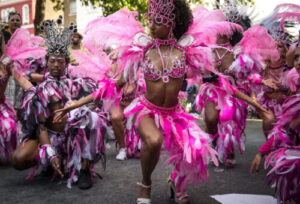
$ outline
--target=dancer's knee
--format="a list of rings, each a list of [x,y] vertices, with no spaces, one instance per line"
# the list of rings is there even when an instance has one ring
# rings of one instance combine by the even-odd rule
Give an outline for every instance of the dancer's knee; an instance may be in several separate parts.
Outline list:
[[[26,169],[27,155],[24,153],[19,151],[15,151],[13,154],[12,159],[12,166],[17,170],[24,170]]]
[[[111,113],[111,119],[112,123],[119,123],[123,121],[124,120],[124,116],[121,112],[117,111],[115,111]]]
[[[144,142],[147,147],[148,148],[153,151],[159,151],[161,148],[163,142],[162,137],[160,133],[154,133],[148,132],[150,133],[145,133],[147,134],[145,138]]]
[[[264,124],[265,124],[269,126],[273,125],[273,124],[275,121],[275,116],[273,114],[269,113],[270,114],[266,114],[263,120]]]

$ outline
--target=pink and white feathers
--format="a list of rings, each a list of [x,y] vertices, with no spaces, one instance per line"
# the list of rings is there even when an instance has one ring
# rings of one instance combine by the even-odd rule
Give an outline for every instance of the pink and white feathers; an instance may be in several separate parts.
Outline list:
[[[293,69],[287,72],[282,81],[283,85],[284,85],[288,87],[289,87],[292,92],[296,92],[297,91],[297,87],[299,87],[299,75],[296,69],[294,67]]]
[[[281,4],[276,7],[275,10],[276,11],[278,12],[274,17],[275,18],[281,18],[280,22],[280,26],[283,32],[285,27],[284,25],[286,21],[295,21],[299,23],[300,23],[300,5],[293,4],[289,4],[287,3],[285,4]],[[279,12],[281,10],[285,10],[283,12]]]
[[[240,25],[226,21],[226,17],[225,16],[221,10],[216,10],[210,11],[204,7],[203,6],[199,6],[193,10],[193,16],[194,18],[193,23],[190,27],[186,34],[193,36],[196,39],[195,42],[198,43],[215,44],[218,35],[225,35],[229,37],[233,34],[233,32],[237,30],[238,31],[243,32],[243,28]]]
[[[85,36],[83,42],[83,46],[87,47],[95,45],[97,48],[108,49],[116,48],[117,47],[131,44],[133,41],[136,34],[140,32],[144,33],[144,29],[141,23],[137,20],[138,16],[137,12],[130,11],[126,8],[123,8],[115,13],[105,17],[98,18],[90,22],[87,26],[84,32]]]
[[[11,60],[17,61],[23,65],[22,68],[23,69],[29,68],[25,66],[25,60],[28,58],[32,58],[36,59],[40,58],[44,58],[46,54],[46,50],[42,45],[44,44],[44,40],[40,37],[36,36],[32,37],[27,29],[19,28],[14,33],[6,46],[6,53],[13,59]],[[29,71],[27,70],[21,70],[24,71]]]
[[[68,69],[69,74],[73,77],[78,78],[78,77],[83,78],[87,77],[92,79],[96,82],[108,77],[107,75],[108,71],[112,69],[112,65],[111,62],[105,52],[101,51],[101,50],[90,47],[89,52],[85,52],[81,50],[73,50],[72,53],[76,60],[79,64],[78,66],[74,66],[70,65]]]
[[[256,25],[246,30],[248,31],[244,32],[244,36],[240,43],[238,44],[241,48],[242,50],[241,54],[247,54],[251,56],[255,56],[262,60],[267,59],[277,60],[279,57],[279,55],[275,45],[275,42],[268,33],[266,29],[264,27],[257,25]]]

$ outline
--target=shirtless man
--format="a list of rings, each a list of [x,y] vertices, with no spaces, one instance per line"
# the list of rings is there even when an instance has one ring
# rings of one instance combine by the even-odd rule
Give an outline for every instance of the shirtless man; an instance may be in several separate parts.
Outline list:
[[[53,123],[54,113],[55,111],[64,107],[66,103],[81,98],[83,93],[89,94],[89,88],[86,88],[84,80],[80,79],[70,80],[66,75],[66,69],[70,61],[67,43],[64,49],[52,42],[49,46],[47,51],[46,60],[49,73],[46,77],[45,81],[36,87],[28,88],[25,94],[25,103],[23,106],[25,109],[24,119],[30,118],[34,118],[38,121],[36,133],[35,128],[29,128],[31,131],[28,137],[17,148],[13,155],[12,161],[14,169],[23,170],[40,165],[45,169],[53,169],[55,174],[58,174],[61,178],[65,177],[63,165],[66,165],[69,174],[68,187],[73,181],[76,182],[79,175],[78,186],[82,189],[87,189],[92,186],[91,173],[94,163],[103,157],[104,153],[104,144],[101,135],[101,125],[97,124],[99,119],[97,113],[93,112],[87,107],[83,107],[83,109],[79,109],[65,117],[58,123]],[[93,119],[93,123],[89,122]]]

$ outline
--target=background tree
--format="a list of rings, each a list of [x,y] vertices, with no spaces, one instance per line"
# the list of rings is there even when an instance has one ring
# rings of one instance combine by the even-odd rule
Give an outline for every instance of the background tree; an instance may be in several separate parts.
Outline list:
[[[140,15],[140,20],[142,20],[144,15],[147,11],[147,0],[79,0],[81,1],[83,5],[91,5],[95,7],[101,7],[103,10],[103,15],[106,16],[115,12],[119,10],[124,7],[128,7],[131,10],[138,11]],[[45,1],[47,0],[37,0],[36,7],[35,21],[34,23],[35,29],[35,33],[39,33],[39,25],[44,21],[45,11]],[[64,4],[63,1],[65,0],[50,0],[55,3],[56,3],[53,9],[56,10],[60,10],[64,8]],[[202,0],[186,0],[190,3],[198,5],[203,5],[203,3],[208,1]],[[237,0],[245,4],[250,3],[254,4],[254,0]],[[219,0],[215,0],[215,6],[219,2],[221,1]]]
[[[45,15],[45,10],[46,0],[36,0],[35,10],[36,12],[35,11],[34,27],[34,33],[35,35],[39,35],[40,33],[39,25],[44,21]]]

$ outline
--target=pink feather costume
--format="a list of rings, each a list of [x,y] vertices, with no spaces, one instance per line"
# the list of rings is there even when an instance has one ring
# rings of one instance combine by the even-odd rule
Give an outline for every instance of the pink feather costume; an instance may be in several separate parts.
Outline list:
[[[283,95],[282,98],[279,100],[270,98],[267,94],[271,94],[275,92],[274,90],[268,87],[263,86],[262,85],[261,90],[259,90],[257,94],[257,98],[259,102],[264,108],[269,109],[277,116],[281,111],[282,109],[282,105],[284,101],[285,97]],[[275,67],[270,66],[269,69],[270,70],[265,79],[271,79],[275,80],[279,82],[283,80],[284,74],[285,64],[281,64],[283,65]],[[275,90],[278,91],[284,91],[281,87],[279,90]]]
[[[4,92],[0,94],[0,159],[3,160],[3,159],[7,161],[11,158],[13,151],[16,149],[18,137],[18,128],[16,114],[14,109],[8,101],[9,100],[6,100],[4,96]],[[9,68],[9,67],[4,65],[4,75],[0,76],[0,86],[2,87],[6,87],[8,82],[9,78],[11,75]],[[4,61],[8,60],[3,55],[1,59],[0,58],[1,63],[5,64]],[[3,92],[6,89],[4,88]]]
[[[106,120],[105,115],[100,112],[90,110],[87,106],[85,106],[74,110],[69,113],[67,123],[64,132],[56,132],[48,130],[49,137],[58,157],[64,161],[70,176],[68,183],[68,187],[71,187],[71,183],[77,180],[77,174],[81,168],[81,159],[87,159],[92,161],[90,167],[93,173],[95,163],[101,159],[105,163],[105,147],[103,137],[105,133]],[[48,75],[45,81],[36,87],[32,87],[25,92],[23,107],[24,115],[25,120],[32,121],[31,125],[37,124],[38,117],[41,113],[46,118],[51,117],[50,104],[50,100],[67,102],[69,101],[79,99],[91,93],[97,89],[97,84],[91,80],[78,78],[73,80],[63,76],[58,80]],[[37,156],[38,165],[32,169],[28,177],[29,178],[35,176],[36,172],[39,168],[46,168],[50,163],[47,155],[47,151],[41,149],[38,158]],[[36,139],[34,132],[25,139],[24,142],[29,139]]]
[[[3,159],[9,160],[18,143],[18,127],[16,114],[14,109],[6,99],[2,97],[0,100],[0,158]],[[5,48],[5,55],[11,58],[14,69],[18,71],[24,71],[28,70],[28,67],[24,67],[20,64],[25,62],[26,56],[29,52],[34,54],[30,56],[43,55],[43,49],[36,46],[38,39],[31,37],[29,31],[21,28],[16,30],[7,44]],[[10,70],[8,70],[8,66],[5,66],[5,74],[1,77],[0,81],[1,87],[6,87],[10,76],[11,76]],[[2,62],[5,57],[4,55],[1,59]]]
[[[135,35],[140,32],[143,32],[142,24],[136,20],[138,15],[137,12],[129,11],[126,7],[117,12],[106,17],[99,18],[91,21],[85,29],[85,36],[83,42],[83,46],[90,54],[86,54],[88,61],[82,60],[83,58],[82,52],[73,52],[74,56],[78,59],[79,63],[85,67],[85,70],[93,70],[94,75],[97,79],[97,81],[104,78],[113,78],[112,67],[115,62],[115,57],[117,54],[112,54],[108,57],[103,51],[102,57],[94,58],[99,55],[99,50],[112,50],[116,47],[127,45],[131,43]],[[120,105],[125,108],[123,105],[127,104],[145,92],[145,82],[142,74],[139,70],[137,80],[127,82],[120,91],[123,93],[116,93],[118,92],[111,87],[107,87],[118,97],[118,102],[114,105]],[[104,101],[104,111],[109,112],[112,104],[110,99],[106,98]],[[125,93],[127,85],[131,84],[136,87],[129,93]],[[71,73],[79,69],[78,67],[70,68]],[[106,89],[105,87],[99,89],[99,93],[102,97],[101,91]],[[101,41],[97,40],[100,35],[102,39]],[[100,87],[106,83],[100,82]],[[85,66],[90,63],[93,66]],[[99,63],[103,65],[103,67],[99,67]],[[90,61],[95,62],[93,65]],[[126,26],[124,26],[124,22],[126,22]],[[98,76],[100,74],[103,76]]]
[[[244,146],[243,131],[245,127],[245,119],[247,115],[247,111],[244,110],[245,103],[233,97],[237,90],[229,83],[229,79],[226,75],[219,74],[219,82],[201,84],[200,89],[194,103],[195,109],[200,113],[204,113],[205,104],[209,101],[213,102],[217,105],[217,109],[220,110],[219,120],[217,134],[212,137],[217,140],[217,144],[216,149],[218,153],[219,160],[222,161],[224,157],[226,163],[227,159],[226,155],[234,152],[234,145],[238,146],[241,153],[245,150]],[[231,36],[235,30],[243,31],[242,27],[233,23],[226,22],[226,18],[220,10],[209,11],[203,7],[199,7],[193,11],[193,15],[196,16],[197,22],[204,22],[204,26],[199,29],[198,27],[192,27],[192,31],[199,35],[200,39],[205,39],[206,43],[210,44],[212,49],[216,48],[220,48],[220,46],[215,46],[217,38],[217,34]],[[233,52],[230,49],[226,48],[229,52]]]
[[[258,150],[264,155],[268,155],[265,162],[265,169],[271,167],[271,170],[268,172],[267,177],[268,185],[275,188],[278,199],[284,203],[291,200],[299,204],[300,192],[300,137],[299,139],[300,131],[300,126],[293,130],[289,128],[291,122],[299,117],[300,111],[300,94],[295,94],[297,95],[290,96],[286,99],[283,105],[282,110],[274,127],[270,133],[268,141]],[[299,76],[295,69],[293,69],[288,73],[289,87],[293,91],[299,90]]]
[[[220,112],[219,117],[219,121],[217,127],[217,134],[213,136],[216,141],[216,148],[220,162],[224,159],[227,164],[227,155],[234,153],[234,147],[237,146],[241,154],[245,149],[245,137],[244,130],[246,126],[246,119],[248,114],[247,105],[245,102],[233,97],[237,90],[230,85],[233,84],[236,88],[249,96],[253,87],[257,87],[261,80],[260,74],[264,67],[263,63],[261,62],[263,56],[269,56],[276,57],[277,55],[271,49],[275,49],[275,45],[265,29],[259,26],[255,26],[249,29],[244,33],[244,37],[240,43],[232,49],[232,48],[222,47],[225,49],[234,54],[235,60],[229,68],[223,74],[223,76],[219,76],[220,83],[205,83],[201,85],[199,93],[196,97],[194,105],[196,110],[200,113],[204,113],[205,104],[209,101],[215,103],[217,108]],[[219,13],[218,18],[214,17],[218,12],[218,10],[212,11],[205,11],[209,21],[204,18],[199,22],[211,22],[202,28],[201,32],[196,32],[205,39],[210,44],[212,48],[223,48],[215,45],[218,34],[231,37],[235,30],[242,32],[243,30],[240,26],[233,23],[225,22],[226,18],[223,13]]]
[[[162,133],[164,140],[164,146],[170,156],[166,163],[173,165],[175,169],[173,173],[177,192],[183,192],[185,187],[189,184],[197,184],[202,181],[206,181],[208,177],[207,167],[211,158],[217,165],[216,153],[210,146],[211,139],[208,134],[202,131],[196,122],[197,119],[184,112],[184,108],[179,104],[173,107],[167,108],[157,106],[151,103],[143,94],[134,100],[124,111],[125,117],[127,118],[126,127],[126,143],[129,156],[138,156],[143,143],[136,130],[141,120],[146,116],[153,118],[157,126]],[[197,78],[196,74],[205,73],[216,72],[212,66],[213,56],[210,49],[196,38],[195,32],[190,33],[182,37],[178,42],[174,41],[171,42],[176,48],[183,52],[182,58],[176,62],[174,67],[159,74],[157,69],[151,68],[152,61],[145,54],[159,42],[151,39],[144,32],[140,24],[135,23],[135,18],[129,19],[133,15],[125,15],[121,24],[117,22],[111,26],[110,31],[113,35],[109,38],[108,42],[120,40],[123,43],[112,53],[117,53],[118,57],[116,61],[119,67],[115,76],[122,73],[126,82],[131,82],[139,80],[139,70],[143,71],[145,79],[152,80],[156,80],[161,77],[166,84],[170,77],[175,78],[181,78],[186,72],[193,73],[194,78]],[[109,97],[119,92],[114,81],[110,80],[99,87],[109,87],[109,89],[101,88],[93,94],[95,100],[117,98],[122,97]],[[125,42],[122,41],[123,33],[117,32],[121,28],[126,30]],[[127,22],[131,23],[131,19],[133,23],[127,29]],[[129,43],[128,38],[128,33],[132,34]],[[97,28],[101,30],[101,25]],[[104,46],[109,46],[106,42]],[[107,21],[111,20],[108,17]],[[104,19],[98,21],[105,21]]]

